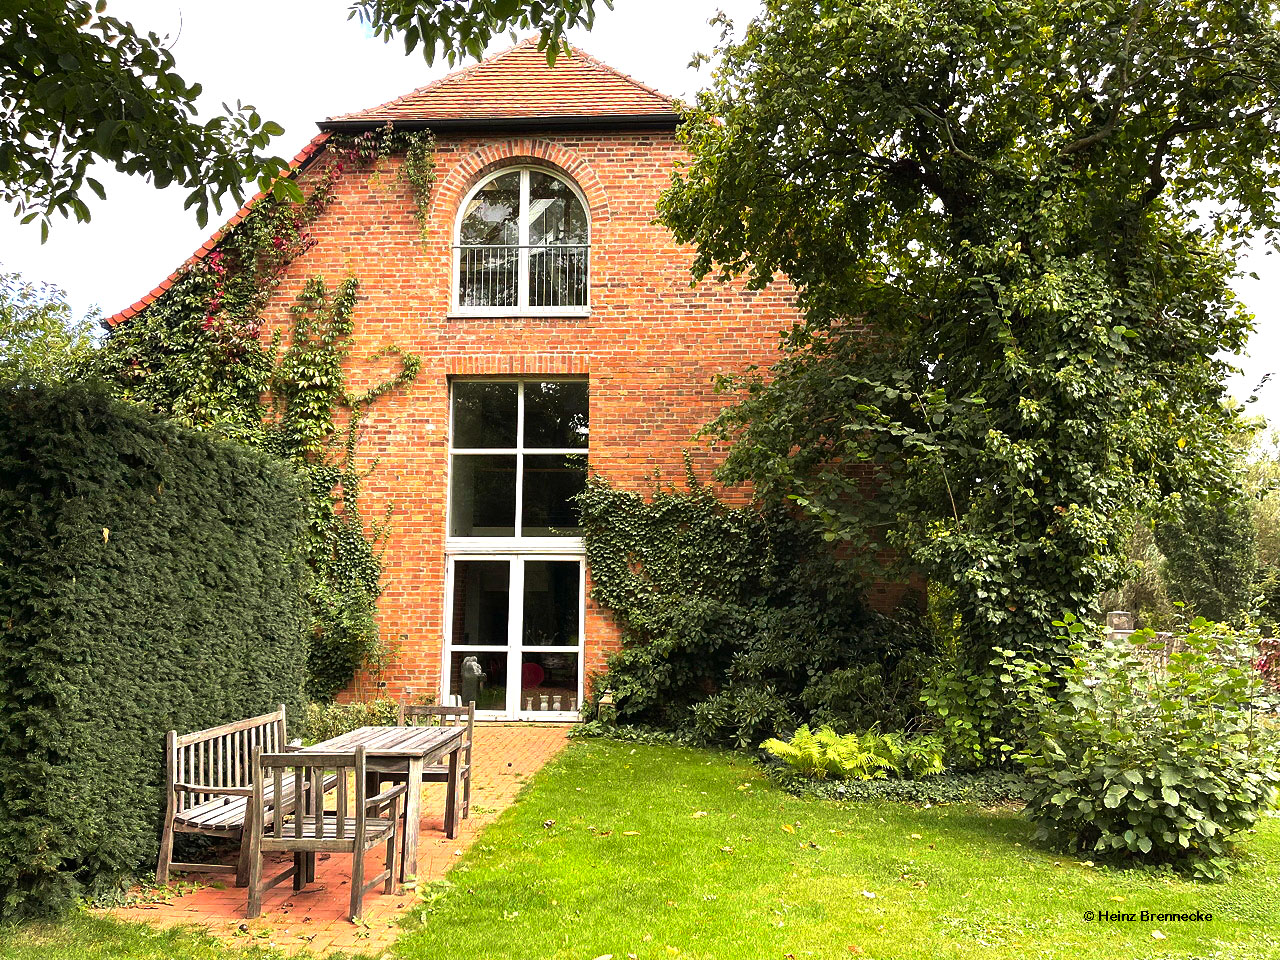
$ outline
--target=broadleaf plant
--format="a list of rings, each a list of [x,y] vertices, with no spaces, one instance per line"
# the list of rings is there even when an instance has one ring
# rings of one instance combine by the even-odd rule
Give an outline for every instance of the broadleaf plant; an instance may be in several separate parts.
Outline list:
[[[1038,828],[1038,836],[1068,850],[1097,857],[1171,864],[1206,879],[1222,879],[1231,869],[1231,838],[1252,827],[1278,797],[1277,738],[1261,721],[1276,705],[1255,665],[1259,641],[1256,630],[1238,631],[1197,617],[1184,634],[1170,639],[1144,630],[1124,640],[1114,640],[1071,616],[1060,622],[1071,642],[1071,664],[1062,670],[1062,686],[1057,695],[1040,700],[1039,731],[1019,758],[1030,782],[1026,813]]]

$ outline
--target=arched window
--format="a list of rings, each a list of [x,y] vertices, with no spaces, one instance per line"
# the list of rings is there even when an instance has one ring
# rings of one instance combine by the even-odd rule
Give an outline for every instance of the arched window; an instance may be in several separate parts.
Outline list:
[[[585,312],[588,304],[589,223],[586,204],[575,186],[540,167],[507,167],[482,180],[467,197],[458,215],[455,252],[455,306],[461,313]]]

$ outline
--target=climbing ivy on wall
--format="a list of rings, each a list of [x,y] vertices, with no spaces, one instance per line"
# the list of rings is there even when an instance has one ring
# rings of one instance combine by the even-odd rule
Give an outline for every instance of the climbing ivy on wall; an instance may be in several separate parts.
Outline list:
[[[593,601],[611,612],[622,633],[623,647],[593,684],[596,697],[607,687],[615,694],[618,720],[674,730],[700,740],[752,744],[805,722],[829,723],[845,731],[877,725],[896,730],[911,722],[917,710],[919,677],[928,639],[924,632],[869,611],[863,601],[864,586],[813,529],[784,511],[728,506],[689,472],[687,491],[660,487],[647,497],[592,479],[579,499]]]
[[[376,613],[382,568],[380,547],[390,515],[366,520],[359,505],[364,475],[356,465],[361,426],[369,407],[383,395],[412,383],[420,370],[420,358],[387,344],[369,362],[393,362],[393,372],[368,390],[351,392],[343,368],[352,351],[358,279],[346,276],[332,289],[323,277],[311,277],[289,311],[288,323],[267,337],[262,314],[292,261],[318,243],[310,228],[331,201],[339,178],[364,172],[377,184],[392,155],[402,155],[398,176],[411,187],[416,222],[424,230],[434,178],[434,139],[426,131],[400,131],[389,126],[359,136],[332,136],[308,173],[304,200],[295,204],[264,196],[241,221],[228,228],[208,257],[187,266],[161,296],[130,320],[114,328],[86,371],[114,385],[117,394],[193,427],[213,431],[266,450],[304,471],[309,480],[308,528],[300,548],[312,575],[308,593],[313,619],[308,660],[308,692],[314,699],[331,699],[365,662],[380,658]]]

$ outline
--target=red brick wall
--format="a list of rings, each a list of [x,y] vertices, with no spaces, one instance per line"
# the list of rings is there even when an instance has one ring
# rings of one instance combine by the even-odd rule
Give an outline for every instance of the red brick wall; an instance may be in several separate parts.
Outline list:
[[[763,292],[749,292],[740,284],[690,286],[690,253],[653,222],[657,201],[682,153],[670,132],[626,132],[502,138],[440,138],[428,237],[420,238],[408,187],[398,178],[394,160],[376,173],[350,173],[339,180],[334,200],[311,229],[318,244],[294,262],[267,315],[278,322],[308,276],[324,275],[331,284],[350,274],[361,282],[356,325],[360,346],[350,365],[353,387],[380,379],[390,364],[370,364],[369,355],[390,342],[424,357],[418,382],[379,401],[371,411],[361,455],[380,462],[367,482],[365,508],[370,517],[395,504],[385,559],[385,591],[379,608],[382,635],[401,644],[396,664],[382,676],[393,696],[406,692],[438,694],[442,662],[447,476],[448,378],[471,374],[587,374],[590,382],[590,469],[626,487],[648,487],[655,473],[672,482],[683,477],[682,451],[694,445],[699,473],[707,473],[715,452],[691,443],[692,434],[726,402],[712,392],[713,375],[773,361],[780,331],[796,319],[789,287],[780,283]],[[471,185],[499,164],[532,160],[553,165],[576,180],[591,206],[591,313],[589,318],[492,318],[450,317],[452,232],[458,207]],[[616,646],[616,632],[606,616],[587,605],[586,675],[601,668],[607,652]],[[356,694],[373,693],[366,677],[355,685]]]

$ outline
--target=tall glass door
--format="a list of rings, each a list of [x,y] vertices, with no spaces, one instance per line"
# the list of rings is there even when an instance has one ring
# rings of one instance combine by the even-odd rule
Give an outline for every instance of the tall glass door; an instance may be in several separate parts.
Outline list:
[[[582,652],[584,617],[584,560],[579,556],[549,555],[465,555],[450,557],[447,599],[444,690],[464,703],[474,698],[478,711],[486,716],[526,719],[574,719],[582,696]]]

